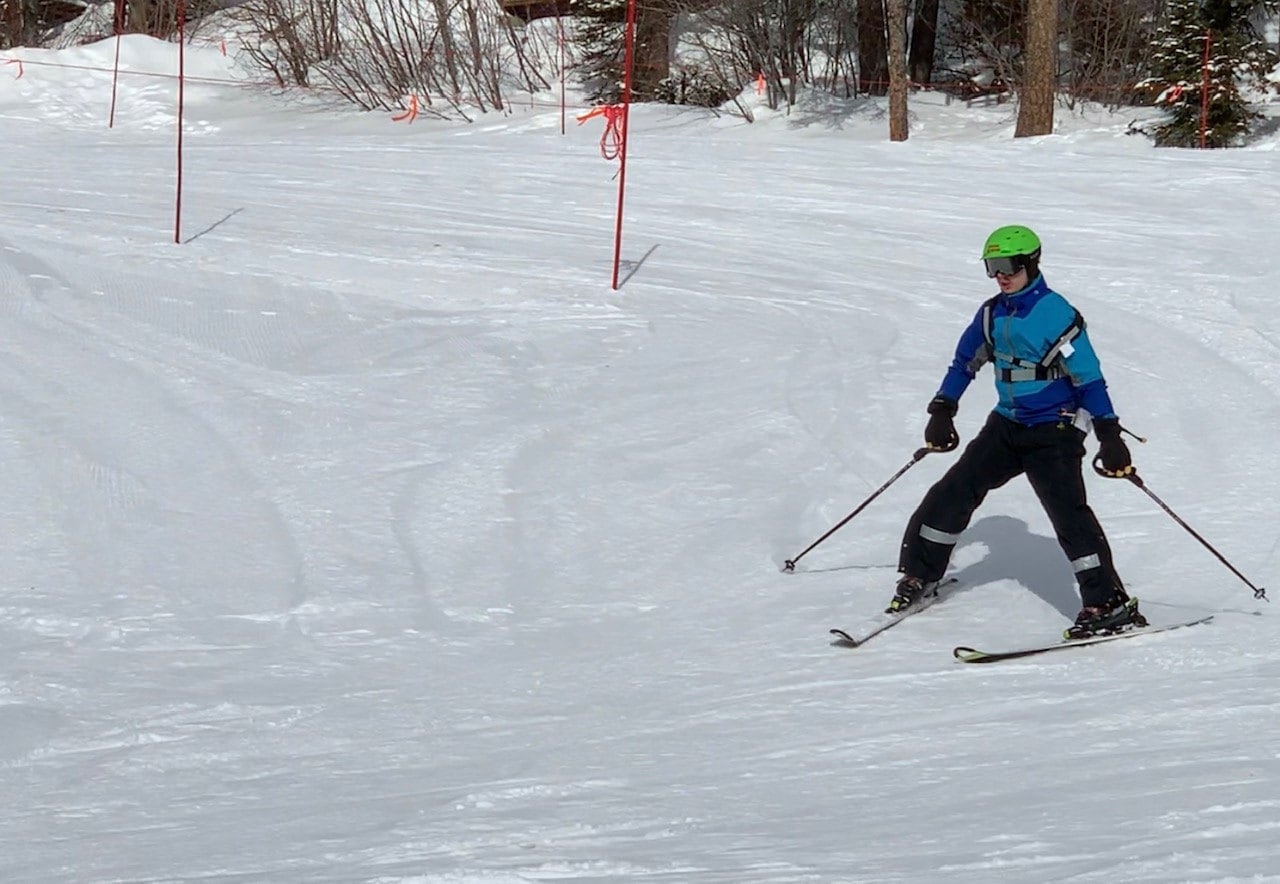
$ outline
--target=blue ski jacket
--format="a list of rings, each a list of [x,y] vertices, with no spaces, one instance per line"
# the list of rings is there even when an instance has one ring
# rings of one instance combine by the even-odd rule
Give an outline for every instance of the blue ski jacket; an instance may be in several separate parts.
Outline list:
[[[1083,317],[1058,293],[1050,289],[1040,274],[1027,287],[1013,294],[1000,294],[984,303],[960,337],[953,360],[944,377],[938,395],[958,401],[983,365],[993,362],[998,400],[995,411],[1005,417],[1027,426],[1073,418],[1082,407],[1094,418],[1116,417],[1098,359],[1088,337]]]

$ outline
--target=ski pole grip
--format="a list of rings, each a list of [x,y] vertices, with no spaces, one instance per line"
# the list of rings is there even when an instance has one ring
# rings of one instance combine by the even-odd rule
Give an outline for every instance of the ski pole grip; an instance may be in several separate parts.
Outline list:
[[[1105,470],[1101,464],[1101,454],[1095,456],[1092,462],[1092,467],[1097,474],[1105,478],[1114,479],[1125,479],[1140,487],[1144,485],[1143,481],[1135,471],[1122,475],[1116,475]]]
[[[959,437],[953,434],[946,446],[941,446],[927,445],[916,451],[915,460],[921,459],[925,454],[934,453],[944,453],[954,451],[959,445]]]

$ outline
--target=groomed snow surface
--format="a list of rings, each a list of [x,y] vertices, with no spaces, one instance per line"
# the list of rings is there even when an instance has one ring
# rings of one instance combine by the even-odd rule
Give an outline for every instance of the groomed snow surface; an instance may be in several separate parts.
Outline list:
[[[976,257],[992,227],[1024,222],[1044,237],[1046,278],[1085,314],[1123,421],[1150,442],[1130,445],[1147,485],[1259,586],[1280,567],[1280,347],[1277,136],[1236,151],[1161,151],[1125,131],[1134,115],[1059,108],[1058,135],[1014,141],[1014,105],[971,107],[915,96],[910,141],[891,145],[882,103],[809,104],[753,122],[689,109],[638,106],[631,116],[621,290],[610,289],[617,165],[599,155],[600,119],[561,132],[554,95],[468,125],[339,111],[224,83],[232,63],[214,47],[189,46],[186,132],[181,244],[174,244],[174,82],[135,73],[173,70],[173,46],[128,38],[114,128],[106,128],[113,42],[55,53],[23,52],[25,75],[0,66],[0,519],[0,880],[7,882],[1048,882],[1280,881],[1279,616],[1132,484],[1088,477],[1089,491],[1128,584],[1154,623],[1214,612],[1206,626],[982,668],[954,663],[950,648],[1017,645],[1056,636],[1078,609],[1072,575],[1025,481],[992,493],[957,549],[955,595],[855,652],[829,646],[829,626],[855,627],[887,602],[905,519],[951,457],[931,454],[787,575],[779,569],[910,459],[957,336],[991,288]],[[958,431],[971,439],[995,400],[988,371],[962,401]]]

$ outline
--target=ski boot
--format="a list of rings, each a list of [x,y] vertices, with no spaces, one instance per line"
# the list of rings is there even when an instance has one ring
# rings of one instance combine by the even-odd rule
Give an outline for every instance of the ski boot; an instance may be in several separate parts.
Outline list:
[[[891,614],[901,613],[932,593],[937,587],[936,582],[930,582],[913,576],[904,576],[898,582],[895,589],[895,593],[885,612]]]
[[[1148,622],[1138,609],[1138,600],[1134,598],[1116,599],[1109,607],[1084,607],[1078,615],[1074,624],[1063,632],[1064,641],[1115,634],[1147,626]]]

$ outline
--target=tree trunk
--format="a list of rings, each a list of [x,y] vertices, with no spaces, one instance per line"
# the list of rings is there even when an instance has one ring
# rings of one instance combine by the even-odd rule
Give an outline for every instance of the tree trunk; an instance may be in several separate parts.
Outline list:
[[[23,0],[0,0],[0,48],[11,48],[23,45],[24,29],[24,17]]]
[[[1038,136],[1052,134],[1057,66],[1058,0],[1028,0],[1027,15],[1026,58],[1015,137]]]
[[[859,69],[859,91],[864,94],[884,96],[888,87],[887,53],[885,39],[884,7],[882,0],[858,0],[856,15]]]
[[[641,2],[637,6],[633,69],[633,98],[642,101],[652,99],[656,93],[658,85],[670,75],[670,42],[674,13],[658,4]]]
[[[919,85],[931,82],[936,50],[936,37],[940,0],[917,0],[909,46],[908,70],[911,80]]]
[[[907,98],[906,23],[906,11],[905,0],[885,0],[888,37],[889,99],[889,113],[890,141],[907,141],[909,133]]]

